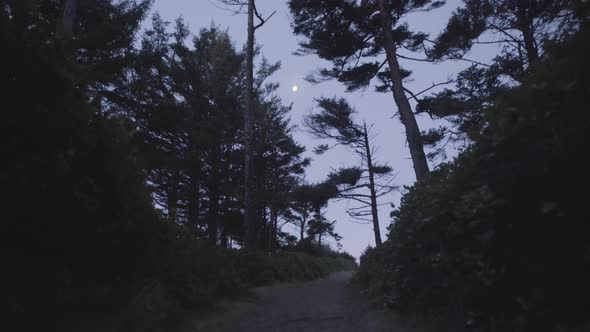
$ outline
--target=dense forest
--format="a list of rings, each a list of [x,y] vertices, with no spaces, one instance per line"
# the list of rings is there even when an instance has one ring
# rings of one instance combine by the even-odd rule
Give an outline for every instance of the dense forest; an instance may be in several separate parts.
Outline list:
[[[237,45],[225,28],[211,24],[195,32],[180,18],[170,23],[151,10],[153,0],[0,0],[1,74],[3,98],[0,145],[5,157],[0,169],[7,252],[1,303],[17,330],[108,331],[170,331],[189,314],[210,307],[217,299],[238,297],[248,288],[272,283],[318,279],[336,271],[353,269],[364,295],[392,312],[436,321],[454,331],[572,331],[589,329],[590,285],[590,214],[584,206],[590,180],[582,160],[589,147],[590,116],[585,107],[590,90],[590,2],[573,0],[463,0],[439,35],[430,36],[407,24],[405,17],[419,11],[433,16],[446,1],[420,0],[287,0],[293,34],[300,39],[299,55],[319,57],[329,66],[307,76],[312,84],[336,79],[351,93],[370,88],[392,95],[391,106],[405,131],[398,137],[405,142],[417,182],[398,189],[393,166],[377,161],[388,150],[376,148],[374,128],[344,96],[317,95],[316,106],[302,121],[305,132],[323,142],[312,149],[318,157],[337,146],[346,148],[355,166],[336,167],[316,184],[305,179],[306,170],[313,165],[305,146],[295,140],[296,122],[291,117],[293,105],[280,99],[273,76],[281,70],[281,62],[264,57],[264,47],[254,40],[258,29],[272,29],[273,13],[259,13],[255,0],[217,0],[218,5],[247,16],[247,45]],[[329,203],[340,199],[357,204],[346,211],[351,219],[367,220],[375,245],[364,252],[357,267],[354,257],[329,243],[338,243],[337,222],[325,215]],[[445,83],[415,94],[406,87],[413,69],[400,66],[400,58],[442,65],[453,60],[471,63]],[[378,215],[394,190],[403,192],[383,240]],[[470,52],[481,44],[497,44],[496,53],[485,63],[469,59]],[[428,115],[438,126],[421,131],[416,116]],[[444,158],[453,149],[458,157]]]

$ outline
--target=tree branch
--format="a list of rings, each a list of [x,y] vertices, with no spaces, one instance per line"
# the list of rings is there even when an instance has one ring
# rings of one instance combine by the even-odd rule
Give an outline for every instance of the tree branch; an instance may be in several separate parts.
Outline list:
[[[415,94],[408,90],[405,90],[408,92],[413,96],[409,99],[415,99],[417,102],[417,96],[421,96],[420,95],[425,93],[434,88],[439,86],[449,84],[454,82],[454,80],[449,80],[449,81],[437,83],[432,83],[432,85],[430,87],[423,90]]]
[[[424,59],[414,58],[406,56],[400,55],[401,54],[396,54],[397,57],[404,59],[415,61],[426,62],[433,63],[434,61],[435,60],[428,59]]]
[[[255,3],[254,1],[254,11],[255,15],[260,21],[260,23],[255,26],[254,25],[254,30],[256,30],[264,25],[276,12],[276,10],[274,11],[265,19],[261,16],[257,10]]]

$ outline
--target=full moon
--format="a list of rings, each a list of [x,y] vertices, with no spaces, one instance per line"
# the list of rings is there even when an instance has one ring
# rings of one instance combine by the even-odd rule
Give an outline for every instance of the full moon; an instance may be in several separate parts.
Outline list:
[[[292,87],[292,91],[295,92],[297,92],[299,88],[297,85],[293,85]]]

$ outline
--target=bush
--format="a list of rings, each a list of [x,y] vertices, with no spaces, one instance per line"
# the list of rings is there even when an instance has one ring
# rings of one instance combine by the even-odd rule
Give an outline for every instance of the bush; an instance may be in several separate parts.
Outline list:
[[[578,326],[588,319],[585,309],[590,306],[590,223],[590,215],[585,202],[589,194],[590,174],[582,162],[585,151],[589,151],[590,114],[586,107],[590,78],[588,30],[584,28],[570,43],[551,50],[548,62],[539,65],[530,81],[505,95],[488,114],[486,129],[475,141],[472,147],[451,163],[443,165],[431,173],[429,179],[408,189],[393,217],[388,239],[382,247],[367,250],[361,258],[359,277],[368,287],[371,293],[390,306],[409,313],[464,316],[470,327],[493,331],[547,331],[562,326]]]
[[[174,226],[170,226],[165,236],[170,236],[165,252],[157,258],[158,267],[150,278],[138,284],[117,319],[125,330],[143,331],[149,328],[167,326],[179,320],[182,315],[210,307],[218,298],[237,296],[249,287],[259,286],[279,282],[312,280],[326,276],[330,273],[353,268],[356,264],[348,256],[328,257],[316,257],[300,252],[280,252],[272,254],[256,251],[226,249],[215,247]]]

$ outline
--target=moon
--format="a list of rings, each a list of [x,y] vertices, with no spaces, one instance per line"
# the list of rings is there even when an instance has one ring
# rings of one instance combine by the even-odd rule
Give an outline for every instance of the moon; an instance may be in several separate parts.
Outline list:
[[[299,88],[297,85],[293,85],[291,89],[293,93],[294,92],[298,92]]]

